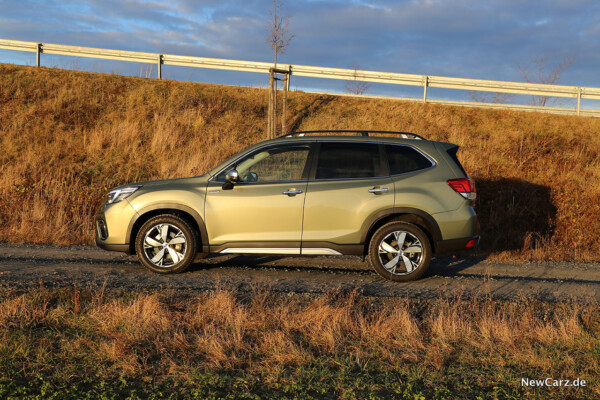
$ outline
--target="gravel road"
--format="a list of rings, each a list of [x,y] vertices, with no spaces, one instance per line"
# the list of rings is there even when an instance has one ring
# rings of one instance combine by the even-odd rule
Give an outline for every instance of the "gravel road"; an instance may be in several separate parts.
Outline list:
[[[128,290],[172,290],[198,292],[219,287],[249,291],[253,287],[266,287],[276,291],[294,293],[320,293],[337,288],[348,289],[360,288],[366,296],[406,296],[424,298],[445,294],[486,295],[501,299],[517,298],[523,296],[548,301],[559,301],[571,299],[600,300],[600,264],[544,262],[540,263],[503,263],[473,259],[434,259],[426,276],[418,281],[407,283],[391,283],[381,278],[358,257],[291,257],[211,256],[196,261],[189,270],[181,274],[164,276],[147,271],[137,261],[136,257],[85,246],[19,245],[0,243],[0,291],[9,288],[24,289],[41,287],[72,287],[75,283],[82,288],[95,288],[103,286]]]

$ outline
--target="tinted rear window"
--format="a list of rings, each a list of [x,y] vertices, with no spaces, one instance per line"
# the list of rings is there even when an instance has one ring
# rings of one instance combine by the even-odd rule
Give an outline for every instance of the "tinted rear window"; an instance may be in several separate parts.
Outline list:
[[[418,151],[408,146],[392,145],[386,145],[386,151],[390,169],[390,174],[395,175],[409,172],[427,168],[433,165],[431,161]]]
[[[367,178],[381,176],[381,166],[379,150],[377,144],[365,143],[347,143],[323,142],[321,145],[318,158],[316,174],[316,179],[336,179],[359,178]]]

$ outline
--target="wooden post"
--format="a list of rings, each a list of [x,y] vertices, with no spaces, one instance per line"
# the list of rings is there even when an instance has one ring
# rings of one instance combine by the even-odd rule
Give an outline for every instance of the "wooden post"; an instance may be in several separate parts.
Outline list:
[[[277,107],[278,109],[277,102],[277,97],[278,85],[276,73],[274,73],[274,77],[273,79],[274,83],[273,96],[273,117],[272,134],[271,138],[276,138],[277,136]]]
[[[277,81],[281,80],[284,81],[284,88],[282,112],[282,130],[284,134],[286,130],[285,124],[286,122],[286,111],[287,91],[289,88],[289,80],[290,70],[286,70],[271,68],[269,70],[270,74],[269,107],[268,116],[269,114],[268,123],[268,138],[275,138],[277,135],[277,95],[278,85]],[[281,74],[285,77],[282,79],[278,79],[277,74]]]
[[[272,128],[274,123],[273,118],[273,94],[274,78],[274,74],[273,69],[270,69],[269,90],[269,96],[268,111],[267,118],[268,116],[267,138],[268,139],[272,138]]]
[[[425,76],[424,83],[424,87],[423,102],[425,103],[427,100],[427,94],[428,80],[428,76]]]
[[[162,61],[163,55],[159,55],[158,58],[158,79],[162,79]]]
[[[40,67],[40,58],[41,48],[42,44],[41,43],[37,43],[36,58],[36,66],[39,67]]]
[[[579,116],[580,116],[580,105],[581,101],[582,89],[583,88],[579,87],[577,89],[577,108],[576,115]]]
[[[281,134],[284,135],[286,134],[286,124],[287,102],[287,95],[289,83],[289,74],[284,74],[284,83],[282,105],[282,130]]]

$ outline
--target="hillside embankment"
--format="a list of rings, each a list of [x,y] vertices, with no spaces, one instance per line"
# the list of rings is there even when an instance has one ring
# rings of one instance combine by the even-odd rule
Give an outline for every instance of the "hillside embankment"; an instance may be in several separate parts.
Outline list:
[[[93,240],[92,219],[103,195],[112,187],[128,182],[199,175],[231,155],[265,138],[267,90],[260,89],[126,77],[122,76],[0,64],[0,241],[19,243],[91,244]],[[600,119],[596,118],[456,107],[385,100],[356,99],[291,92],[288,102],[288,124],[295,130],[326,129],[369,129],[410,131],[431,139],[452,142],[461,146],[459,156],[466,170],[477,181],[478,207],[483,237],[478,255],[501,260],[549,260],[600,261]]]

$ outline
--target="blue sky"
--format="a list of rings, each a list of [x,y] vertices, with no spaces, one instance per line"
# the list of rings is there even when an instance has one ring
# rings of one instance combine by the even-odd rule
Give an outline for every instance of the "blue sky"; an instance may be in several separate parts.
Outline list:
[[[548,0],[544,1],[484,0],[338,1],[288,0],[283,2],[284,12],[290,16],[290,29],[296,36],[280,60],[286,63],[348,68],[357,63],[361,69],[500,80],[523,80],[515,65],[527,65],[532,57],[547,57],[551,66],[573,56],[576,60],[561,76],[560,84],[600,87],[600,2],[593,0]],[[265,42],[268,13],[272,6],[270,0],[199,0],[150,1],[136,0],[40,1],[0,0],[0,38],[198,56],[261,61],[272,61],[272,51]],[[266,84],[266,75],[164,66],[163,72],[166,78],[259,86]],[[41,56],[43,65],[136,75],[151,74],[144,65],[123,63],[52,56]],[[343,91],[344,81],[292,78],[292,88]],[[392,85],[374,85],[368,93],[404,96],[418,96],[421,90]],[[0,51],[0,62],[34,64],[32,54]],[[441,98],[461,97],[455,91],[433,90],[430,95]]]

